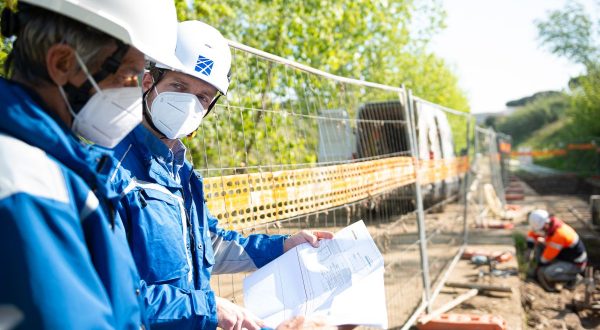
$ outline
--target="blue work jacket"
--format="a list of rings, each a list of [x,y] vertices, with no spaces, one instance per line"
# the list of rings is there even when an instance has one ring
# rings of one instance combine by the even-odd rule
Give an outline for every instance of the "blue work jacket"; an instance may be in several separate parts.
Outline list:
[[[215,294],[210,285],[211,273],[223,274],[255,270],[271,261],[283,253],[283,242],[287,236],[254,234],[244,238],[240,233],[220,228],[217,219],[210,214],[205,203],[202,178],[195,173],[190,163],[185,161],[183,145],[174,153],[145,127],[139,124],[114,150],[114,157],[119,159],[122,167],[130,172],[131,180],[126,184],[118,183],[126,188],[122,192],[123,197],[118,210],[124,222],[130,247],[141,277],[149,285],[145,296],[148,319],[153,329],[214,329],[217,325]]]
[[[104,154],[93,153],[58,119],[51,116],[36,93],[16,83],[0,78],[0,228],[0,305],[12,315],[3,314],[4,319],[24,329],[139,329],[143,324],[143,289],[128,247],[122,223],[114,210],[120,197],[109,188],[109,179],[116,165],[112,158]]]

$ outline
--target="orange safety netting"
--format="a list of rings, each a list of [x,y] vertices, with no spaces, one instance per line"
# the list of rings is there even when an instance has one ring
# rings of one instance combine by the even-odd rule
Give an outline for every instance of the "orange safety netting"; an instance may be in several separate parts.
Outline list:
[[[414,159],[410,157],[394,157],[383,159],[321,167],[205,178],[204,182],[207,205],[212,214],[218,218],[222,225],[226,224],[231,229],[241,229],[327,209],[354,202],[416,182],[415,181]],[[438,181],[465,173],[468,168],[468,158],[462,157],[449,160],[422,161],[420,168],[421,182],[424,184]]]
[[[582,143],[578,144],[568,144],[566,149],[539,150],[525,151],[510,152],[511,157],[525,156],[538,157],[563,156],[564,156],[569,152],[567,151],[578,150],[582,151],[589,150],[595,150],[600,153],[600,149],[596,144],[592,143]]]
[[[570,150],[595,150],[597,146],[595,144],[591,143],[588,143],[584,144],[568,144],[567,149]]]
[[[500,142],[499,144],[499,148],[500,152],[505,153],[510,153],[511,151],[511,144],[506,142]]]

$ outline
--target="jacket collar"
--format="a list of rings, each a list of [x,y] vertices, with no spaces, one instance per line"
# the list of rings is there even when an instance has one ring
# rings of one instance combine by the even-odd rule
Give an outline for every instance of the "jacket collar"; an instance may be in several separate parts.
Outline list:
[[[182,186],[179,180],[175,177],[180,175],[180,169],[187,163],[185,160],[185,146],[179,141],[180,145],[177,144],[175,153],[162,141],[157,137],[148,129],[143,124],[139,124],[130,135],[135,149],[142,158],[145,165],[148,171],[148,176],[152,178],[157,183],[167,187],[178,188]]]
[[[108,178],[113,167],[114,169],[112,158],[105,154],[90,152],[90,146],[85,144],[60,120],[53,116],[37,93],[23,85],[0,78],[0,103],[3,110],[3,120],[0,120],[0,132],[9,135],[41,149],[82,177],[92,190],[102,193],[103,197],[112,198],[114,194],[108,186]]]
[[[553,216],[551,218],[550,216],[549,230],[548,228],[547,235],[548,237],[553,236],[556,231],[559,228],[563,225],[563,222],[559,219]]]

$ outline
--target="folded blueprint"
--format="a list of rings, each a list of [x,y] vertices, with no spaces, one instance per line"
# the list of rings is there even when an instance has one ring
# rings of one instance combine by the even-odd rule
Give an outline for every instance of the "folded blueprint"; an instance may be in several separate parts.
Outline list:
[[[244,306],[263,319],[269,326],[274,328],[283,321],[302,314],[307,319],[315,318],[326,321],[330,325],[351,324],[387,328],[387,314],[383,276],[384,268],[383,258],[362,220],[339,231],[332,240],[322,240],[318,248],[314,248],[307,243],[297,246],[249,276],[244,281]]]

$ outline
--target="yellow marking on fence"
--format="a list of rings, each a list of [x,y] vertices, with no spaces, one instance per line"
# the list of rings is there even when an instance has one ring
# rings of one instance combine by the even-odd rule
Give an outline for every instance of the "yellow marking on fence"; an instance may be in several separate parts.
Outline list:
[[[204,178],[206,205],[222,224],[232,229],[241,229],[272,222],[304,214],[320,211],[365,199],[415,182],[414,160],[410,157],[395,157],[384,159],[320,167],[259,173],[240,174],[228,176]],[[420,168],[423,184],[438,181],[450,177],[459,175],[466,172],[468,165],[468,160],[464,157],[450,160],[441,160],[422,162]]]

